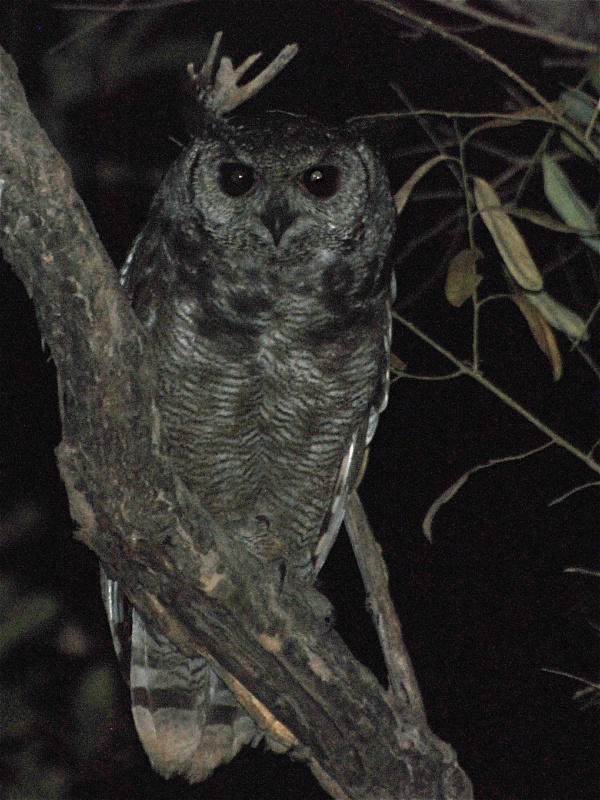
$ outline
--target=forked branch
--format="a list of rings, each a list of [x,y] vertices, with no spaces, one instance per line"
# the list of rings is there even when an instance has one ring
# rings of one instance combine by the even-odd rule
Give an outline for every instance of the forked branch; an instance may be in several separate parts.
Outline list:
[[[256,61],[263,55],[259,52],[248,56],[239,67],[234,69],[232,61],[229,57],[222,57],[215,75],[215,66],[223,32],[217,32],[213,40],[207,58],[199,73],[195,72],[193,63],[188,64],[188,73],[196,88],[200,104],[218,117],[226,115],[257,94],[282,71],[298,52],[298,44],[292,44],[285,46],[274,60],[253,79],[246,84],[238,85],[240,81]]]

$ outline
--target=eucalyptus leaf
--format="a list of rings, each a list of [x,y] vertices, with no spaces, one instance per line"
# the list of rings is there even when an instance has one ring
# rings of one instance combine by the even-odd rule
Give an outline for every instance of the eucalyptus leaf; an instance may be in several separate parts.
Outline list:
[[[394,197],[397,215],[401,214],[416,183],[429,171],[441,161],[454,160],[445,155],[439,155],[430,159],[419,166],[396,193]]]
[[[580,197],[572,186],[566,174],[556,162],[548,156],[544,154],[542,161],[545,194],[548,200],[559,216],[568,224],[580,231],[580,237],[584,243],[600,255],[600,233],[593,212]]]
[[[557,301],[544,291],[537,293],[525,293],[526,297],[540,312],[551,326],[561,331],[574,341],[587,340],[589,337],[587,330],[586,322],[580,316]]]
[[[568,116],[573,118],[587,128],[596,112],[598,101],[580,89],[570,89],[561,95],[561,99],[565,106],[565,111]],[[600,133],[600,121],[594,125],[594,131],[596,134]]]
[[[531,297],[535,297],[537,295],[531,295],[515,294],[514,299],[526,320],[535,340],[542,352],[546,355],[550,362],[552,367],[554,380],[560,379],[563,371],[561,355],[553,332],[550,326],[542,313],[531,301]]]
[[[473,180],[476,205],[483,221],[491,235],[510,275],[519,286],[527,291],[533,292],[540,291],[543,286],[543,279],[531,255],[524,239],[502,205],[499,197],[491,185],[485,179],[475,176]]]
[[[460,251],[451,261],[449,267],[445,285],[445,292],[448,302],[455,307],[459,307],[468,299],[472,297],[482,279],[476,270],[476,262],[483,257],[481,250],[475,248]]]

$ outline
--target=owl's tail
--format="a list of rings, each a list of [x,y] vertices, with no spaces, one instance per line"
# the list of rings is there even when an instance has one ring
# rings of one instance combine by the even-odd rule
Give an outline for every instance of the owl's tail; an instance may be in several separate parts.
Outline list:
[[[192,783],[201,781],[208,777],[216,767],[231,760],[245,744],[257,745],[263,734],[203,658],[185,656],[162,634],[148,626],[133,607],[131,611],[130,641],[131,653],[129,678],[133,717],[139,737],[154,769],[166,778],[174,774],[182,775]],[[117,653],[122,656],[129,649],[121,642],[124,621],[128,621],[124,613],[126,601],[116,582],[102,574],[103,595]]]

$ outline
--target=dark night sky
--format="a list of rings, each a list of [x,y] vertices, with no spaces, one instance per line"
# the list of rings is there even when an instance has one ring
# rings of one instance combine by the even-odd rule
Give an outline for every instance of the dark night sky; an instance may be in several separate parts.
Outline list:
[[[571,455],[554,446],[532,457],[478,472],[436,516],[432,545],[424,537],[420,526],[431,503],[466,470],[489,459],[520,453],[545,442],[541,433],[474,382],[464,377],[450,381],[397,380],[376,437],[361,495],[389,566],[391,585],[434,732],[453,745],[481,800],[595,800],[599,794],[597,714],[571,700],[579,684],[541,670],[563,670],[597,681],[598,578],[563,573],[571,565],[599,569],[597,488],[586,490],[555,506],[549,501],[595,476]],[[68,35],[67,14],[42,3],[14,4],[1,42],[17,61],[30,99],[74,171],[78,186],[111,255],[119,264],[143,221],[160,173],[176,155],[190,121],[183,84],[186,62],[202,58],[185,43],[208,40],[216,30],[225,29],[224,48],[236,61],[260,49],[270,58],[287,42],[299,41],[301,54],[256,103],[338,120],[351,116],[403,108],[388,84],[398,82],[417,108],[502,109],[508,100],[505,86],[493,71],[429,36],[416,36],[358,4],[339,2],[223,2],[199,2],[169,12],[143,35],[131,59],[168,46],[176,53],[167,65],[131,80],[115,80],[90,65],[85,49],[64,49],[62,57],[82,66],[76,81],[92,80],[92,90],[63,106],[50,100],[47,50]],[[2,506],[8,520],[24,509],[32,516],[27,537],[0,550],[0,576],[12,575],[24,588],[55,592],[67,617],[83,627],[94,642],[88,656],[114,664],[99,595],[95,558],[72,538],[65,496],[52,457],[60,436],[52,363],[41,349],[32,308],[17,280],[4,265],[0,271],[1,465]],[[515,307],[505,300],[483,307],[480,338],[484,373],[550,426],[586,451],[597,437],[597,378],[559,334],[566,372],[558,384]],[[248,750],[195,790],[177,780],[166,783],[152,773],[127,730],[95,769],[72,788],[68,798],[254,798],[270,796],[304,799],[325,797],[304,767],[284,757]],[[439,265],[447,262],[450,238],[445,233],[403,258],[397,267],[400,309],[461,358],[470,358],[470,310],[447,305]],[[320,587],[335,604],[337,626],[357,656],[383,679],[383,669],[350,549],[342,533],[322,574]],[[472,36],[554,98],[565,84],[575,83],[581,73],[568,70],[540,73],[541,45],[520,41],[516,49],[501,31]],[[404,153],[389,166],[396,189],[431,152],[417,149],[429,144],[420,126],[408,121],[383,131],[386,155]],[[424,195],[436,189],[436,176],[429,176],[400,219],[397,250],[437,222],[449,207]],[[453,367],[399,325],[393,347],[411,374],[445,374]],[[552,274],[556,297],[582,313],[599,288],[588,275],[590,259],[575,269],[576,285]],[[56,697],[69,690],[82,666],[74,656],[57,669]],[[554,240],[525,226],[542,258],[555,259]],[[503,141],[530,154],[536,147],[519,130]],[[492,177],[485,154],[473,154],[472,171]],[[27,654],[43,663],[50,654],[33,644]],[[499,271],[493,256],[483,269]],[[481,231],[481,247],[493,248]]]

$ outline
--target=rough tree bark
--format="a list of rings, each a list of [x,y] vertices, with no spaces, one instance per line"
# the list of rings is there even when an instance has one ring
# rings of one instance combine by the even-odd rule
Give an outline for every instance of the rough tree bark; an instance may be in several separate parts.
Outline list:
[[[7,259],[33,299],[43,340],[49,345],[57,370],[63,439],[56,453],[80,539],[96,553],[142,614],[184,652],[206,656],[270,735],[307,762],[320,782],[333,797],[375,800],[472,798],[471,787],[451,748],[430,732],[420,710],[387,691],[355,659],[319,611],[324,602],[318,592],[290,584],[283,590],[248,553],[232,552],[226,537],[178,482],[160,449],[161,425],[153,401],[152,356],[86,210],[73,188],[69,170],[31,114],[12,60],[0,48],[0,244]]]

